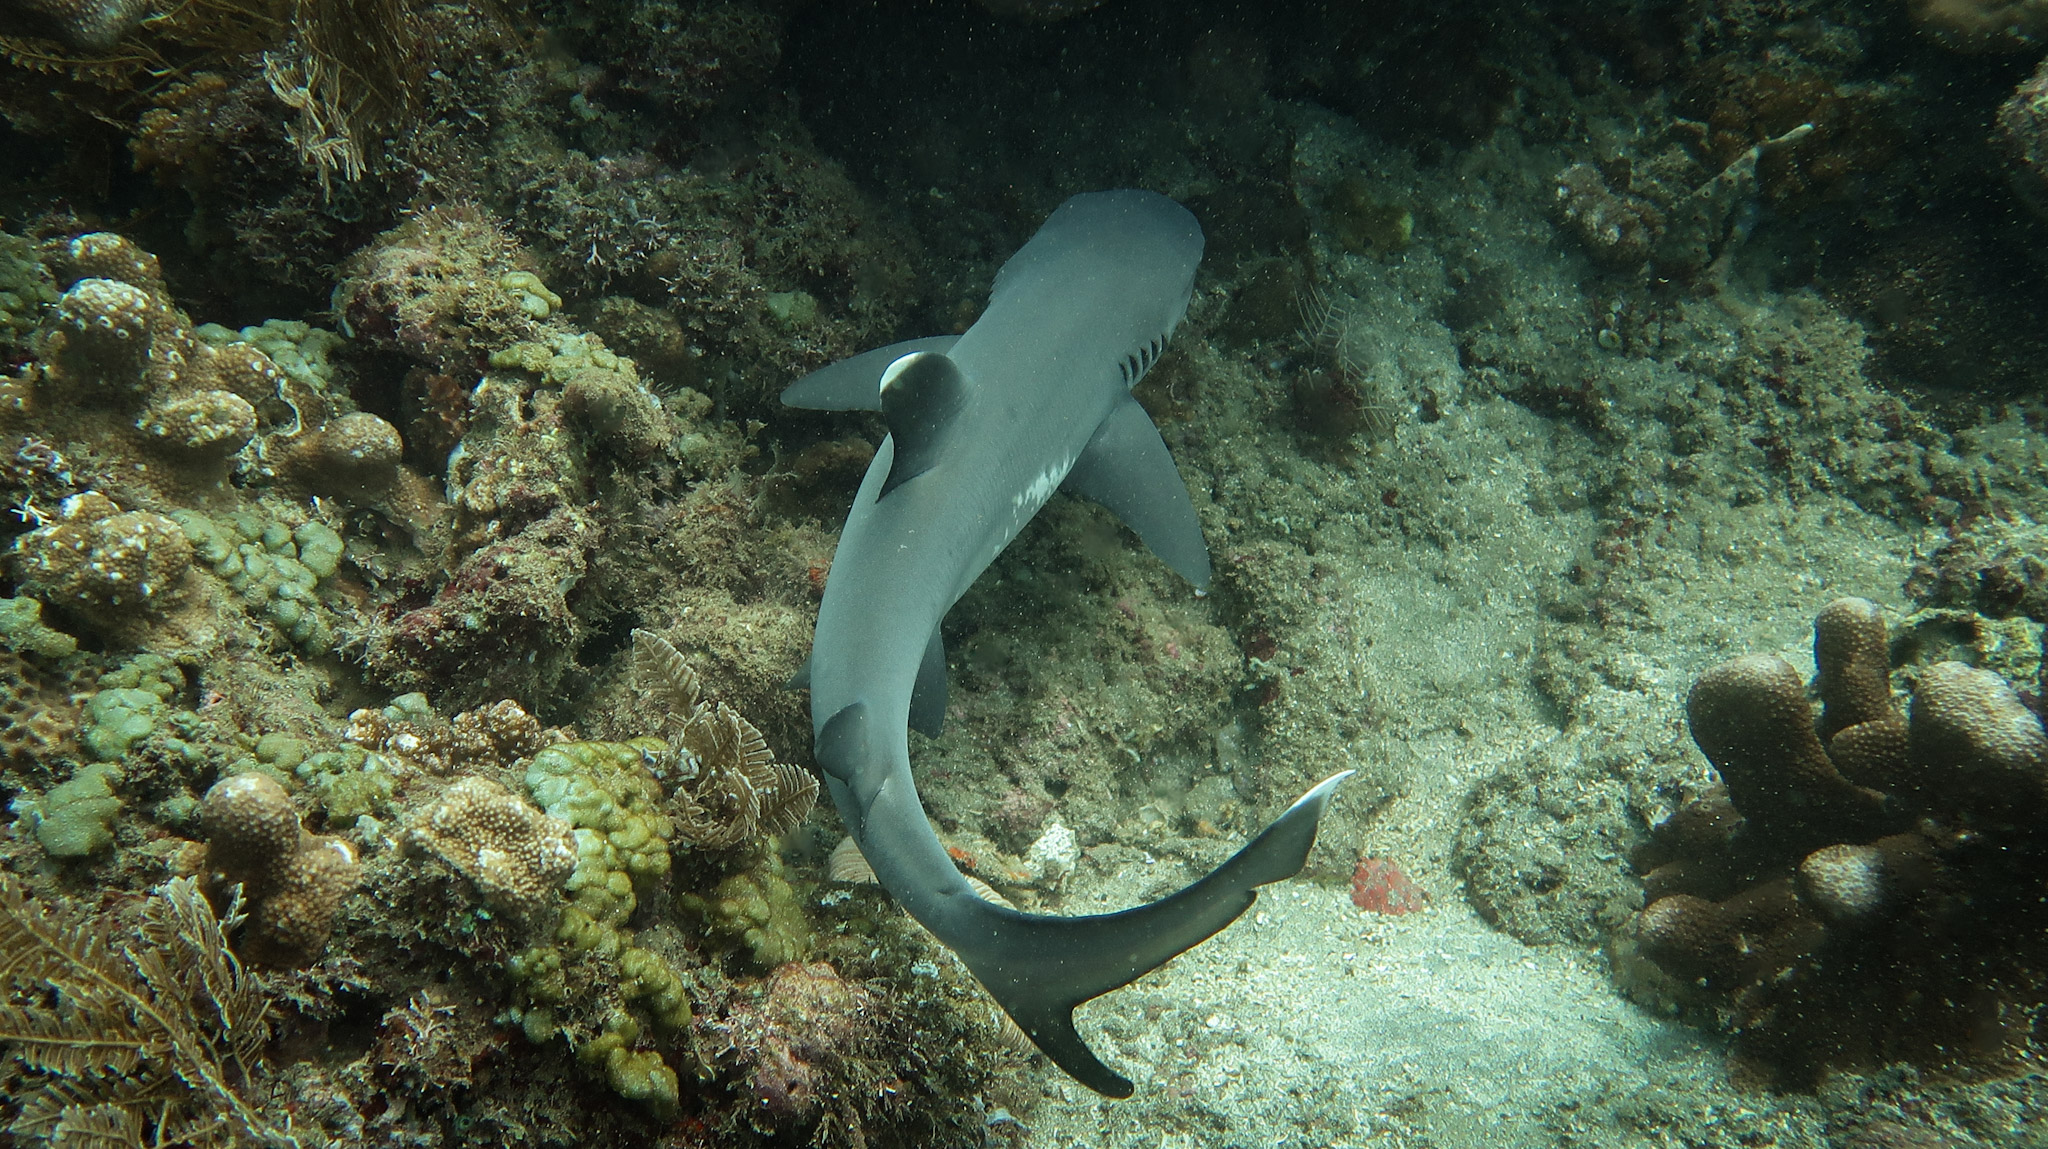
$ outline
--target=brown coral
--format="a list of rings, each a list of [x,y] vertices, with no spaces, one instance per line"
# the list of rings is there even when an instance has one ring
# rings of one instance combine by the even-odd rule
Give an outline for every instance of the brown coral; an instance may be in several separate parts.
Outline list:
[[[361,876],[355,852],[345,841],[304,831],[296,808],[282,786],[266,775],[252,773],[226,778],[209,789],[200,809],[200,822],[208,837],[205,863],[213,888],[223,892],[238,884],[250,907],[245,946],[252,959],[271,964],[299,964],[315,958],[325,946],[337,908]]]
[[[1816,721],[1797,673],[1777,657],[1743,657],[1704,673],[1687,703],[1693,734],[1725,783],[1661,824],[1636,857],[1650,903],[1616,937],[1616,972],[1642,997],[1719,1011],[1741,1034],[1743,1067],[1777,1084],[1809,1084],[1826,1068],[1905,1060],[1940,1069],[2000,1069],[2031,1040],[2048,970],[2048,911],[2037,895],[2048,861],[2048,732],[2006,680],[1980,669],[1945,661],[1917,673],[1909,720],[1892,703],[1887,629],[1872,603],[1846,598],[1827,605],[1816,619],[1816,688],[1825,709]]]
[[[1699,678],[1688,697],[1687,714],[1696,742],[1719,772],[1733,802],[1765,837],[1787,836],[1812,845],[1835,840],[1871,825],[1878,811],[1881,796],[1842,777],[1815,730],[1802,679],[1788,663],[1774,656],[1744,656],[1713,668]]]
[[[66,498],[54,519],[16,541],[15,574],[25,592],[51,605],[72,610],[97,621],[161,607],[176,597],[191,563],[194,548],[177,522],[149,511],[124,511],[111,499],[97,491]]]
[[[70,697],[66,677],[48,672],[13,650],[0,649],[0,765],[19,768],[36,764],[49,765],[56,756],[72,747],[80,710]]]
[[[501,700],[488,706],[459,713],[450,723],[451,748],[457,765],[484,764],[508,764],[517,759],[528,757],[546,746],[565,739],[567,735],[557,729],[543,727],[539,721],[511,700]]]
[[[495,782],[479,777],[465,777],[452,784],[408,831],[408,843],[435,854],[470,879],[493,904],[526,918],[534,918],[559,903],[559,891],[577,861],[574,835],[569,824],[539,811]]]
[[[50,256],[67,288],[58,303],[44,353],[50,380],[58,386],[41,390],[52,404],[85,403],[129,410],[146,400],[159,407],[199,394],[222,392],[252,404],[275,396],[281,374],[267,356],[247,345],[213,346],[197,340],[187,316],[169,299],[155,258],[125,238],[108,233],[90,233],[71,240]]]

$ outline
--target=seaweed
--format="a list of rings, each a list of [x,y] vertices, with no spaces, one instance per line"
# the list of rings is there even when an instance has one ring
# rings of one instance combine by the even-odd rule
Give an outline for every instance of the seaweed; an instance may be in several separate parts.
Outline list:
[[[239,894],[216,916],[193,877],[175,879],[153,890],[131,930],[106,917],[78,919],[25,895],[16,877],[0,873],[0,1035],[24,1073],[9,1133],[84,1148],[173,1144],[299,1146],[301,1141],[271,1120],[243,1095],[270,1033],[271,1000],[228,947],[227,935],[242,918]]]

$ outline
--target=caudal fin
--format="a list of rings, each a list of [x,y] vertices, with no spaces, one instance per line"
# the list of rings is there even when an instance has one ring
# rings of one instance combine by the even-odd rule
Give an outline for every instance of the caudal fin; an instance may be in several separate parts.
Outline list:
[[[939,931],[1002,1006],[1048,1057],[1082,1084],[1110,1097],[1129,1097],[1133,1084],[1097,1058],[1076,1031],[1071,1013],[1081,1003],[1125,985],[1220,931],[1254,903],[1257,887],[1291,877],[1301,870],[1336,786],[1353,772],[1346,770],[1319,783],[1218,869],[1165,899],[1117,913],[1080,917],[1030,915],[980,901],[956,908],[960,918]]]

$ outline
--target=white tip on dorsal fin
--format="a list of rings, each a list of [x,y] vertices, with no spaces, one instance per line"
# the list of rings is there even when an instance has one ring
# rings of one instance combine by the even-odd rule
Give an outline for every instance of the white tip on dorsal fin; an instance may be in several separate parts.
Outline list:
[[[794,407],[819,410],[880,410],[876,381],[882,372],[906,355],[920,351],[947,352],[957,341],[957,335],[914,339],[874,349],[835,363],[814,372],[785,389],[781,396],[783,403]]]
[[[968,379],[951,359],[937,352],[914,352],[891,363],[882,373],[879,384],[880,408],[894,440],[894,456],[890,472],[881,492],[883,496],[935,465],[945,436],[943,432],[966,403]]]

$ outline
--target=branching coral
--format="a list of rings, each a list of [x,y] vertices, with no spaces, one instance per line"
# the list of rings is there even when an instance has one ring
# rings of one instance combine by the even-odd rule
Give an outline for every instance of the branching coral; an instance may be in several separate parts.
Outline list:
[[[239,920],[240,901],[232,899],[217,917],[192,878],[177,879],[152,891],[133,935],[125,936],[108,920],[76,922],[25,896],[14,877],[0,871],[0,1040],[9,1044],[25,1078],[15,1085],[19,1112],[7,1129],[18,1136],[46,1138],[59,1145],[297,1146],[287,1126],[243,1097],[269,1033],[270,1001],[228,947],[227,934]]]
[[[2041,942],[2048,919],[2037,895],[2048,848],[2039,826],[2048,810],[2048,732],[2010,684],[1996,674],[1952,661],[1915,672],[1910,718],[1900,714],[1891,697],[1888,630],[1874,605],[1845,598],[1828,605],[1815,620],[1816,690],[1824,706],[1816,723],[1798,674],[1777,657],[1742,657],[1703,674],[1687,701],[1690,728],[1724,783],[1661,824],[1636,858],[1650,901],[1617,938],[1617,969],[1645,997],[1717,1010],[1741,1035],[1744,1064],[1770,1081],[1803,1085],[1828,1068],[1906,1059],[1948,1071],[1997,1070],[2030,1041],[2048,955]]]

